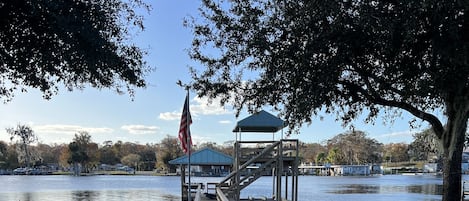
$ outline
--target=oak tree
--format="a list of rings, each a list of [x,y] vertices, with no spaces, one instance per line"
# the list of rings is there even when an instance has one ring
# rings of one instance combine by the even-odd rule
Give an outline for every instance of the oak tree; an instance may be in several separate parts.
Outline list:
[[[329,150],[336,149],[336,158],[341,160],[336,160],[334,164],[343,164],[354,165],[373,164],[378,163],[382,161],[381,157],[382,149],[382,144],[378,142],[374,139],[368,138],[366,134],[362,131],[351,131],[342,133],[335,136],[327,141],[327,146]]]
[[[73,141],[68,145],[69,151],[69,156],[68,163],[73,164],[74,172],[77,177],[82,172],[88,172],[88,163],[92,162],[94,157],[93,158],[93,153],[96,153],[96,150],[93,150],[94,146],[91,140],[91,136],[88,132],[84,131],[80,131],[75,134]]]
[[[384,145],[383,150],[383,154],[386,159],[386,162],[408,162],[409,160],[409,153],[408,155],[409,149],[409,145],[404,143],[392,143]]]
[[[33,157],[34,153],[33,155],[30,145],[38,141],[37,137],[31,127],[27,125],[19,124],[16,127],[6,128],[6,132],[10,135],[10,140],[12,141],[16,139],[17,148],[18,160],[21,163],[27,166],[28,167],[30,167]]]
[[[281,115],[289,124],[290,130],[295,130],[305,123],[310,123],[313,116],[322,111],[335,114],[346,126],[363,113],[367,115],[366,122],[373,122],[380,113],[385,114],[390,121],[405,111],[430,124],[443,148],[444,161],[443,201],[459,201],[461,197],[461,163],[465,132],[469,115],[469,2],[462,0],[393,1],[379,0],[333,0],[329,1],[309,0],[242,0],[224,1],[204,0],[200,10],[200,18],[187,19],[187,25],[193,29],[194,37],[189,54],[195,60],[200,62],[205,68],[201,71],[195,68],[191,69],[193,81],[190,85],[200,96],[217,97],[224,102],[231,99],[234,107],[239,111],[245,107],[252,112],[267,104],[281,111]]]
[[[60,86],[64,86],[67,90],[81,89],[88,85],[98,88],[111,88],[122,94],[126,89],[131,96],[135,87],[145,87],[144,76],[150,69],[142,57],[147,53],[129,40],[139,31],[144,29],[143,16],[137,13],[137,9],[149,10],[151,8],[140,0],[108,0],[104,1],[94,0],[87,1],[73,0],[69,1],[47,0],[16,0],[0,2],[0,98],[5,102],[10,101],[17,90],[25,91],[31,88],[36,88],[43,92],[43,97],[47,99],[58,92]]]
[[[416,132],[413,136],[414,140],[413,141],[409,146],[409,151],[414,158],[418,160],[427,160],[432,159],[429,157],[438,157],[441,155],[442,151],[441,145],[435,136],[435,135],[432,129],[425,129],[424,131],[417,133]]]

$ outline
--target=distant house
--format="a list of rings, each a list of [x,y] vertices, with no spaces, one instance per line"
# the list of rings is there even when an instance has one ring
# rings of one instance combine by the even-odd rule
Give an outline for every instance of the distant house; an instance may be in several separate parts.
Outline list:
[[[191,173],[195,176],[224,176],[229,174],[233,163],[233,158],[227,155],[216,151],[209,148],[205,148],[196,152],[192,153],[191,158]],[[188,164],[188,156],[187,155],[180,157],[170,161],[169,160],[169,164],[178,165],[180,166],[183,165],[185,166],[184,171],[188,172],[187,166]],[[176,173],[181,175],[181,168],[177,168]]]
[[[371,173],[371,166],[369,165],[338,165],[336,166],[332,166],[332,167],[334,171],[335,175],[351,176],[360,175],[370,175]]]
[[[469,172],[469,152],[463,152],[462,158],[461,169],[462,167],[462,172],[466,174],[468,174]]]
[[[428,164],[424,164],[423,171],[427,173],[433,173],[438,172],[442,170],[441,164],[435,163],[426,163]],[[469,152],[463,152],[462,157],[461,165],[461,169],[462,173],[467,174],[469,174]],[[467,151],[466,149],[465,151]]]
[[[381,174],[383,173],[382,167],[379,165],[334,165],[328,164],[316,166],[316,165],[303,163],[299,167],[300,171],[304,174],[308,174],[322,176],[359,176],[357,175],[363,176]]]

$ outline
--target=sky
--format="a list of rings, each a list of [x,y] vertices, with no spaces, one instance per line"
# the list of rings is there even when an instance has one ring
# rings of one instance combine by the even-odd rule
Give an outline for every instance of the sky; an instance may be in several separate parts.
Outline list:
[[[41,93],[35,89],[31,89],[24,93],[18,91],[12,101],[5,104],[0,104],[0,140],[11,142],[5,129],[15,127],[19,124],[29,125],[34,131],[41,143],[70,143],[77,132],[84,131],[89,132],[92,141],[100,144],[107,140],[151,144],[158,143],[168,135],[176,138],[179,127],[179,123],[186,92],[175,83],[180,80],[186,83],[190,82],[189,65],[203,70],[203,66],[191,60],[187,53],[193,37],[190,29],[183,26],[183,19],[192,16],[197,17],[199,1],[175,0],[170,1],[159,0],[151,1],[152,11],[144,14],[146,30],[133,37],[133,41],[149,52],[145,59],[155,70],[146,77],[148,85],[145,89],[137,89],[135,97],[131,98],[128,94],[120,95],[109,89],[96,89],[88,87],[83,90],[75,90],[71,92],[63,89],[49,100],[44,100]],[[231,106],[222,107],[216,104],[207,105],[207,98],[197,98],[193,91],[190,97],[190,110],[193,120],[191,131],[194,143],[213,142],[219,144],[236,139],[232,130],[238,121],[250,115],[243,110],[237,119]],[[422,128],[411,129],[408,123],[413,117],[405,111],[402,116],[396,119],[394,123],[383,124],[379,117],[375,124],[363,124],[363,117],[353,122],[355,129],[365,131],[371,137],[382,143],[410,143],[412,139],[412,133],[418,132],[426,128],[426,124],[422,124]],[[299,135],[295,134],[289,137],[308,143],[322,143],[338,134],[347,132],[350,128],[343,128],[340,122],[335,122],[335,116],[322,114],[324,118],[314,117],[312,124],[301,127]],[[272,135],[260,134],[244,134],[242,139],[272,140]],[[277,112],[270,110],[266,106],[265,111],[277,116]],[[278,132],[273,137],[277,139],[281,138],[282,132]]]

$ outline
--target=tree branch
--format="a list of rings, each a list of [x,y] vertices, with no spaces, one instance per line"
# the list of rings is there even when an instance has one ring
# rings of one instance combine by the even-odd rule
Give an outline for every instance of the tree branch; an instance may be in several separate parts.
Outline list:
[[[362,94],[366,99],[372,103],[384,106],[388,106],[403,109],[407,111],[416,117],[428,122],[431,124],[435,133],[438,138],[442,138],[444,128],[442,124],[439,119],[435,116],[429,113],[423,111],[415,107],[408,103],[399,101],[387,100],[379,96],[375,93],[371,94],[366,90],[361,87],[351,83],[347,82],[342,82],[341,84]]]

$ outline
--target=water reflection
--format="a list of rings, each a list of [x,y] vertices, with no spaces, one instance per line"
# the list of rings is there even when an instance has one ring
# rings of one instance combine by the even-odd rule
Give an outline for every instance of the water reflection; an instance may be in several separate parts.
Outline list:
[[[428,184],[424,185],[411,185],[407,187],[407,192],[412,193],[426,194],[435,195],[442,195],[443,191],[443,186],[441,185],[431,184]]]
[[[170,195],[162,195],[164,196],[160,196],[164,199],[162,200],[169,201],[178,201],[182,198],[176,196]]]
[[[25,201],[54,201],[58,200],[69,201],[120,201],[124,200],[141,201],[153,200],[170,201],[180,201],[180,177],[139,176],[104,176],[82,177],[58,176],[0,176],[2,183],[0,190],[0,201],[20,200]],[[377,200],[382,201],[412,201],[416,200],[423,201],[441,201],[442,187],[442,178],[428,175],[424,176],[385,175],[373,177],[331,177],[303,176],[299,177],[299,186],[298,193],[300,201],[341,201],[345,200],[350,201]],[[272,177],[262,177],[241,192],[243,197],[261,195],[268,196],[272,195]],[[194,177],[193,182],[216,182],[222,178]],[[469,180],[469,176],[464,175],[463,180]]]
[[[394,193],[415,193],[419,194],[438,195],[442,195],[442,185],[436,184],[409,185],[408,186],[400,185],[374,185],[352,184],[344,185],[339,187],[339,189],[328,191],[328,193],[337,194],[371,194]]]
[[[26,193],[22,195],[20,200],[25,201],[32,201],[34,200],[34,196],[31,192],[27,192],[29,193]]]
[[[132,190],[117,190],[95,191],[72,191],[70,200],[77,201],[91,201],[112,200],[131,200],[136,201],[151,200],[180,201],[180,196],[177,196],[153,190],[139,190],[136,189]]]
[[[380,186],[365,185],[357,184],[348,184],[350,185],[345,185],[340,188],[342,189],[340,189],[329,191],[329,193],[340,194],[372,194],[379,193],[380,191]]]
[[[180,196],[173,195],[164,193],[160,191],[148,190],[110,190],[106,191],[63,191],[57,192],[53,191],[43,192],[29,192],[7,193],[0,193],[0,201],[10,201],[14,200],[27,201],[91,201],[99,201],[103,200],[110,201],[120,201],[124,200],[141,201],[153,200],[170,201],[178,201],[181,199]]]
[[[96,198],[99,198],[99,192],[93,191],[73,191],[72,194],[72,200],[75,201],[88,201],[99,200]]]

